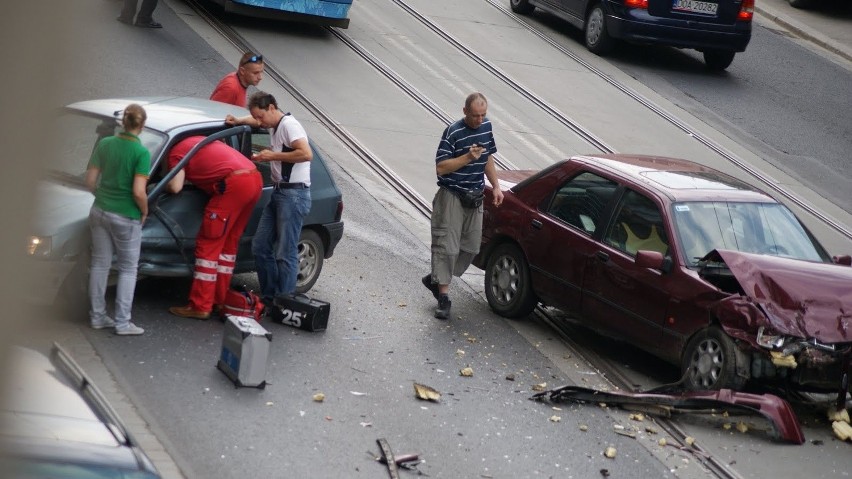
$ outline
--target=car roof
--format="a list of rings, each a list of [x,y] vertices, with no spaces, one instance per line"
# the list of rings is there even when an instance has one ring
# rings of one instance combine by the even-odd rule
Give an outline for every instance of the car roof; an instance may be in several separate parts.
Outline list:
[[[605,155],[587,155],[571,157],[571,161],[597,166],[617,175],[630,182],[644,185],[665,195],[672,201],[708,201],[712,200],[766,202],[777,203],[775,199],[757,188],[727,174],[709,167],[688,160],[659,156],[628,154],[609,154]]]
[[[145,109],[147,116],[145,126],[151,129],[165,132],[184,125],[215,122],[223,122],[226,115],[230,114],[238,117],[249,115],[248,111],[244,108],[233,105],[201,98],[187,97],[150,96],[152,97],[133,97],[87,100],[70,104],[65,107],[72,110],[100,116],[114,117],[119,120],[121,113],[126,106],[132,103],[137,103]]]

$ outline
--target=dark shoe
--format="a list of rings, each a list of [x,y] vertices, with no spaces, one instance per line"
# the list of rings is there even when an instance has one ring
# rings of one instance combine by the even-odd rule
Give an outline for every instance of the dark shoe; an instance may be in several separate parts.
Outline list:
[[[147,22],[141,22],[137,21],[134,25],[138,27],[149,28],[163,28],[162,24],[158,22],[152,20]]]
[[[202,320],[206,320],[210,318],[210,313],[201,311],[195,310],[190,306],[185,306],[183,307],[177,306],[169,308],[169,312],[174,315],[182,317]]]
[[[132,25],[133,23],[131,19],[126,19],[120,16],[118,18],[117,16],[117,21],[127,25]]]
[[[435,317],[438,319],[445,320],[449,319],[450,315],[451,305],[451,301],[447,295],[443,294],[438,297],[438,307],[435,311]]]
[[[428,274],[422,278],[422,282],[425,287],[431,291],[435,299],[439,299],[439,292],[437,283],[434,283],[432,280],[431,274]]]

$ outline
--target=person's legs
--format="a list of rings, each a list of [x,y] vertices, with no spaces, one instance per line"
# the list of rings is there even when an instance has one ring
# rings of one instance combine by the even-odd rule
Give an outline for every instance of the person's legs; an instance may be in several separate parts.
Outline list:
[[[438,286],[439,294],[447,294],[453,273],[454,266],[459,253],[459,234],[461,230],[463,217],[460,212],[461,208],[458,198],[452,192],[440,187],[433,201],[433,208],[431,220],[431,232],[432,240],[431,247],[432,279]]]
[[[124,23],[128,24],[132,24],[136,14],[137,0],[124,0],[124,5],[118,20]]]
[[[274,247],[277,236],[277,211],[281,200],[279,190],[274,190],[267,205],[263,209],[252,243],[252,252],[254,256],[261,296],[265,302],[271,302],[275,295],[275,291],[278,280],[278,268],[276,260]]]
[[[479,251],[482,240],[482,206],[474,209],[461,208],[462,217],[460,241],[459,244],[459,252],[453,267],[453,275],[458,277],[462,276],[469,267],[473,259]]]
[[[431,222],[432,242],[431,246],[432,254],[432,278],[437,285],[435,289],[430,288],[438,301],[438,306],[435,312],[435,317],[439,319],[449,319],[450,315],[451,303],[448,294],[450,284],[459,253],[459,236],[463,226],[463,209],[458,198],[451,192],[441,187],[434,198]]]
[[[147,24],[153,22],[153,12],[157,6],[158,0],[142,0],[142,4],[136,19],[136,23]],[[133,0],[134,6],[135,7],[136,0]]]
[[[230,285],[240,240],[252,215],[255,206],[260,197],[262,189],[262,178],[258,173],[234,176],[228,179],[226,192],[232,192],[229,201],[232,205],[228,231],[225,236],[225,240],[218,259],[218,263],[215,292],[212,304],[222,305]]]
[[[105,213],[97,207],[91,207],[89,219],[92,243],[89,280],[90,316],[90,322],[93,328],[100,329],[114,324],[112,320],[107,316],[105,295],[113,253],[113,243],[104,217]]]
[[[130,326],[132,306],[137,278],[137,273],[141,244],[141,221],[114,214],[106,213],[109,219],[116,255],[116,265],[118,272],[118,279],[116,288],[115,311],[116,330],[119,331]]]
[[[295,290],[299,268],[298,251],[298,245],[305,216],[309,213],[311,205],[310,189],[286,189],[282,191],[282,202],[278,211],[277,222],[279,242],[276,246],[276,258],[278,266],[278,288],[275,294],[292,294]]]
[[[176,308],[170,308],[171,313],[181,316],[187,316],[179,312],[192,313],[203,313],[191,315],[200,319],[207,319],[204,315],[212,310],[218,275],[218,261],[228,233],[231,228],[232,212],[227,201],[227,195],[213,195],[205,207],[204,214],[201,227],[196,238],[195,259],[195,265],[192,284],[190,289],[188,309],[175,311]]]

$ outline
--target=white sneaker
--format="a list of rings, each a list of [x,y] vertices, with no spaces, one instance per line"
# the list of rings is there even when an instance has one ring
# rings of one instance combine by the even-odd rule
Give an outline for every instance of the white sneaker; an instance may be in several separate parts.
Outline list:
[[[115,321],[111,318],[105,315],[102,319],[98,320],[91,320],[90,325],[93,329],[98,330],[106,328],[112,328],[116,326]]]
[[[131,322],[116,326],[115,334],[120,335],[140,335],[144,333],[144,329],[135,325]]]

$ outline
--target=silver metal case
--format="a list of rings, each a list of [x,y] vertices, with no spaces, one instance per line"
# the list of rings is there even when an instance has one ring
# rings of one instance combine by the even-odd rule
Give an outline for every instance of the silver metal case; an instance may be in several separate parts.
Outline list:
[[[266,375],[270,345],[273,336],[256,321],[249,317],[227,315],[224,327],[221,354],[216,366],[238,387],[253,387],[264,389],[266,385]]]

